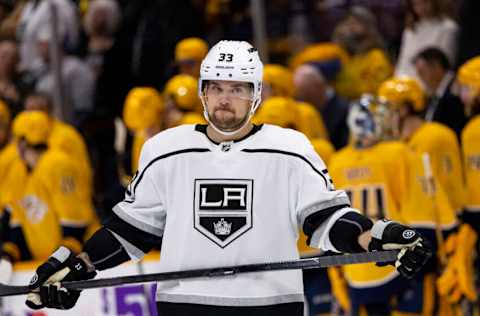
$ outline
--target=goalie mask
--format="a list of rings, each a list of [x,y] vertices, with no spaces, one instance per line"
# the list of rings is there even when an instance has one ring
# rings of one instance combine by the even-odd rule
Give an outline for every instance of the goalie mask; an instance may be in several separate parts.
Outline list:
[[[261,97],[263,70],[263,65],[259,57],[257,50],[248,43],[244,41],[233,41],[223,40],[211,48],[201,65],[199,83],[199,93],[204,109],[204,115],[206,119],[215,130],[224,135],[232,135],[242,128],[247,125],[253,115],[261,102]],[[209,116],[205,91],[206,86],[210,80],[226,81],[243,82],[251,84],[252,91],[248,98],[251,104],[248,116],[243,125],[233,131],[225,131],[216,126],[212,122]]]
[[[347,122],[353,139],[357,147],[367,147],[380,141],[394,138],[398,134],[398,130],[396,121],[397,117],[393,111],[389,109],[388,104],[382,99],[365,93],[358,101],[353,104],[348,115]]]

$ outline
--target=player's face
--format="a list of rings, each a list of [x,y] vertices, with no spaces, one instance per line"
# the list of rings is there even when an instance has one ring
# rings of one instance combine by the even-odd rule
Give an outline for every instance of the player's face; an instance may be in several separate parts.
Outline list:
[[[218,128],[226,132],[234,131],[243,126],[248,119],[250,110],[252,105],[253,93],[251,86],[247,83],[243,82],[227,81],[209,81],[205,91],[205,101],[210,122]]]
[[[42,153],[41,151],[37,150],[31,146],[29,146],[25,140],[22,139],[18,141],[17,146],[18,152],[20,157],[24,162],[30,169],[34,169]]]

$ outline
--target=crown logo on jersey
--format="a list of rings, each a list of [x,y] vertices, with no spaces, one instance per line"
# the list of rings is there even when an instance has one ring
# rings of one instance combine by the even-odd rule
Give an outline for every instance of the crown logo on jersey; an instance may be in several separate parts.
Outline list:
[[[229,223],[224,220],[224,218],[220,218],[222,219],[216,223],[213,223],[214,227],[214,231],[216,235],[221,235],[223,236],[228,235],[231,233],[231,229],[232,223]]]

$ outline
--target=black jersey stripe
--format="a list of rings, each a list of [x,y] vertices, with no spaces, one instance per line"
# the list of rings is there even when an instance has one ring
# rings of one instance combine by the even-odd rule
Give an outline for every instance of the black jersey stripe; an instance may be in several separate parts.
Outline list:
[[[321,176],[325,183],[325,186],[328,190],[330,187],[329,182],[323,173],[317,169],[315,167],[308,159],[296,153],[285,151],[273,149],[242,149],[242,152],[253,153],[273,153],[286,155],[294,157],[299,158],[308,164],[314,171],[316,173]]]
[[[141,181],[147,169],[151,166],[156,162],[163,159],[173,156],[186,153],[195,152],[209,152],[210,150],[211,149],[203,148],[186,148],[188,149],[184,149],[168,153],[157,157],[150,161],[143,169],[137,179],[133,188],[133,194],[135,194],[135,192],[136,188]]]

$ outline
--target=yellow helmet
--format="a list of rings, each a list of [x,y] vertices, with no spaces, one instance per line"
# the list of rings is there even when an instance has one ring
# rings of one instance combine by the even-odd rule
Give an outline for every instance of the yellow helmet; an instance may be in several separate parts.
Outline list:
[[[0,100],[0,123],[7,125],[10,123],[11,117],[10,111],[7,104],[4,101]]]
[[[465,63],[459,68],[457,77],[460,84],[471,88],[475,96],[480,95],[480,55],[469,60]]]
[[[422,87],[414,78],[406,76],[402,76],[400,77],[393,77],[383,82],[380,86],[377,93],[379,97],[385,99],[389,104],[395,108],[403,106],[407,104],[411,104],[416,112],[420,112],[424,110],[426,105],[425,102],[425,95]]]
[[[27,142],[27,143],[32,145],[45,144],[47,143],[50,135],[51,127],[50,120],[48,116],[45,112],[41,111],[23,111],[16,116],[13,122],[13,134],[18,138],[24,138]]]
[[[171,98],[177,108],[184,111],[197,111],[197,112],[201,110],[201,104],[200,100],[198,96],[198,80],[192,76],[184,74],[180,74],[175,76],[168,81],[165,87],[164,94],[167,98]]]
[[[294,100],[290,98],[282,97],[271,97],[263,102],[259,108],[254,118],[254,123],[264,123],[276,125],[286,128],[295,128],[296,122],[296,105]]]
[[[148,128],[160,122],[164,109],[163,99],[156,89],[148,87],[136,87],[129,91],[124,104],[123,117],[125,124],[129,129],[136,131]]]
[[[264,66],[263,82],[269,84],[273,91],[273,96],[292,97],[294,92],[293,75],[291,71],[287,68],[281,65],[275,64],[268,64]]]
[[[202,61],[208,53],[208,46],[207,42],[199,38],[194,37],[190,38],[186,38],[178,42],[175,48],[175,61],[190,60]]]
[[[348,61],[349,57],[347,52],[337,44],[330,42],[325,42],[311,45],[307,47],[294,56],[290,62],[290,68],[294,69],[303,64],[311,62],[324,62],[336,60],[339,60],[341,65],[343,65]]]

